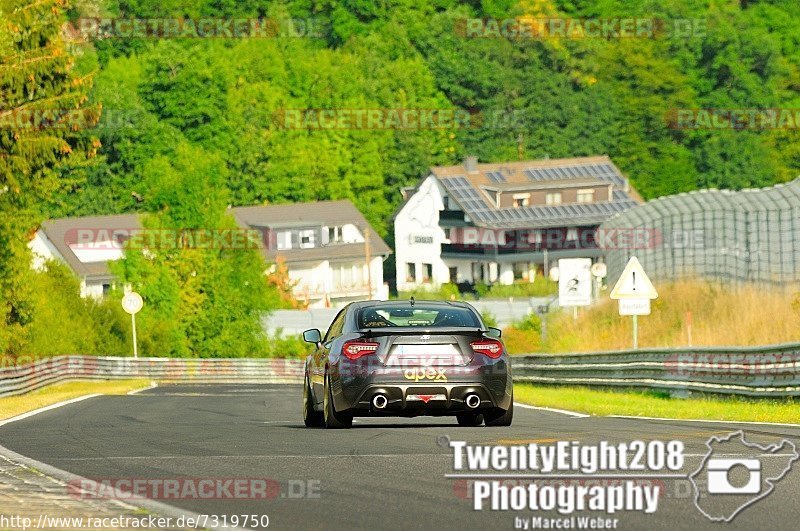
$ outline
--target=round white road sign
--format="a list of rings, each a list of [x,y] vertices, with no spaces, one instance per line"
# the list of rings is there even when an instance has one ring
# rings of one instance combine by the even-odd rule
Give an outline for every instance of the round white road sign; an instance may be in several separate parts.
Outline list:
[[[606,264],[601,262],[597,262],[591,266],[591,271],[592,275],[599,278],[603,278],[607,276],[607,268]]]
[[[142,309],[143,305],[143,299],[138,293],[134,292],[130,292],[121,299],[123,310],[132,315],[138,313]]]

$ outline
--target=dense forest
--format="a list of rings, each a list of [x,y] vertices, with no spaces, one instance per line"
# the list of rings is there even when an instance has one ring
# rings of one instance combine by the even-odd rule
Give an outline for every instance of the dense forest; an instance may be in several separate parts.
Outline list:
[[[800,3],[793,0],[495,0],[460,2],[449,0],[305,0],[278,2],[250,0],[88,0],[32,2],[1,0],[0,83],[4,110],[20,105],[35,92],[72,95],[72,99],[37,99],[43,106],[87,109],[87,126],[59,132],[30,165],[23,156],[0,158],[0,191],[2,214],[4,248],[0,257],[5,320],[11,328],[34,318],[26,308],[20,241],[46,217],[135,212],[152,213],[151,223],[160,226],[206,226],[221,223],[225,205],[350,198],[391,244],[390,215],[400,202],[400,187],[415,183],[431,165],[456,163],[468,154],[490,161],[609,154],[646,199],[704,187],[744,188],[791,180],[800,173],[800,126],[771,128],[675,128],[670,120],[676,109],[799,109],[800,97]],[[252,301],[237,313],[224,308],[227,302],[243,298],[241,289],[210,288],[257,280],[225,256],[182,257],[180,266],[168,255],[157,265],[131,255],[118,269],[125,279],[157,285],[149,295],[161,310],[152,315],[154,324],[215,309],[216,313],[161,332],[173,353],[198,355],[216,350],[208,338],[219,337],[219,323],[250,321],[238,334],[255,335],[254,319],[265,305]],[[459,109],[484,118],[477,127],[357,129],[286,127],[280,116],[287,109]],[[471,32],[466,29],[521,17],[540,19],[656,19],[661,25],[688,20],[692,32],[657,32],[644,38],[523,36],[507,32]],[[261,19],[269,29],[257,35],[203,38],[196,33],[133,35],[112,22],[134,18],[148,21]],[[20,155],[17,132],[5,128],[0,139],[0,152]],[[24,54],[51,46],[60,50],[56,58],[30,66]],[[9,350],[9,341],[0,332],[0,350]],[[192,300],[191,310],[181,309],[178,300]],[[21,171],[30,187],[15,185]],[[255,268],[253,258],[236,257]],[[260,292],[260,300],[277,300]]]

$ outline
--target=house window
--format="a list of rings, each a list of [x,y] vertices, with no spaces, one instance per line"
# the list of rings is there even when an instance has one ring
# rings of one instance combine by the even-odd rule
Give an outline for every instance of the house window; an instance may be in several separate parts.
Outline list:
[[[422,281],[428,283],[432,281],[432,264],[423,263],[422,266]]]
[[[315,245],[315,237],[313,229],[300,231],[299,239],[300,243],[300,248],[313,248]]]
[[[416,282],[416,269],[415,264],[411,263],[407,263],[409,264],[406,264],[406,282]]]
[[[562,202],[562,196],[561,192],[551,192],[546,194],[546,205],[551,206],[556,205],[560,205]]]
[[[448,196],[443,196],[442,201],[443,199],[443,206],[444,210],[448,210],[450,209],[449,198]]]
[[[529,192],[524,194],[513,194],[513,206],[516,208],[527,207],[530,203],[530,196]]]
[[[328,243],[331,244],[341,242],[342,235],[341,227],[332,226],[334,227],[328,227]]]
[[[577,203],[590,203],[594,202],[594,189],[579,189],[577,192]]]
[[[449,281],[452,283],[456,283],[459,281],[458,274],[458,268],[456,267],[449,267],[448,272],[449,270]]]
[[[513,264],[513,275],[515,280],[528,280],[529,272],[529,262],[518,262]]]
[[[276,233],[276,245],[278,250],[286,250],[292,248],[291,239],[291,231],[282,231]]]
[[[472,262],[472,270],[473,282],[483,282],[485,276],[484,273],[484,264],[477,262]]]
[[[451,228],[443,228],[445,240],[447,240],[449,241],[451,237]]]

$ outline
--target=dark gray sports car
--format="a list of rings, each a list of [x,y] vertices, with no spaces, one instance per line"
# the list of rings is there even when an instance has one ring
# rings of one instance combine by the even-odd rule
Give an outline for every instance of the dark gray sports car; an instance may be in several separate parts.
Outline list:
[[[340,311],[323,337],[318,329],[307,330],[303,335],[305,341],[315,344],[316,350],[306,360],[303,394],[303,412],[305,425],[332,428],[350,428],[354,416],[455,416],[461,426],[509,426],[513,416],[513,390],[510,363],[498,329],[486,327],[477,311],[465,302],[411,301],[373,301],[352,303]]]

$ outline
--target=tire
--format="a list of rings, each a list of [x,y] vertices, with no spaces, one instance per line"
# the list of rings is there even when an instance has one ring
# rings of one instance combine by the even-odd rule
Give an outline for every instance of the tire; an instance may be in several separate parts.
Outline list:
[[[324,418],[323,413],[315,410],[314,407],[314,402],[309,379],[307,372],[304,376],[303,403],[303,419],[306,427],[322,427],[324,424]]]
[[[484,419],[483,415],[478,413],[460,413],[456,415],[459,426],[472,427],[480,426],[483,423]]]
[[[508,410],[503,410],[498,407],[484,413],[485,421],[487,427],[494,427],[509,426],[512,424],[513,416],[513,396]]]
[[[323,412],[324,420],[324,426],[328,429],[334,429],[351,428],[353,419],[352,413],[336,412],[333,401],[329,375],[326,372],[324,383],[324,393],[325,391]]]

